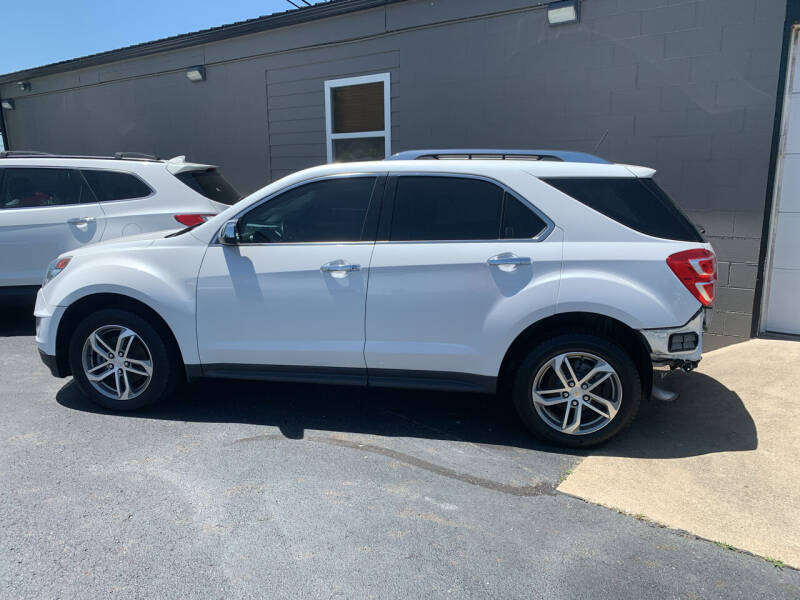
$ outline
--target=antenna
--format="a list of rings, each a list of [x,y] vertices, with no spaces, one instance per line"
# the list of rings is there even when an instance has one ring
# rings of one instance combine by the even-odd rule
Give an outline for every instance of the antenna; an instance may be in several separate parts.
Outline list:
[[[608,129],[607,129],[595,147],[592,153],[596,153],[608,135],[610,130]]]

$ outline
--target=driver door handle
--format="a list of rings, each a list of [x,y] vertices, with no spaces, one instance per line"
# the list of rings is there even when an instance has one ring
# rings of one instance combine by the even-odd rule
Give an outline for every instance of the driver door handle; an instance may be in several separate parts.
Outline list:
[[[338,262],[334,261],[334,262],[324,264],[319,268],[323,273],[340,272],[346,272],[359,271],[362,267],[358,264],[343,264],[342,262]]]
[[[505,265],[531,265],[531,257],[521,257],[509,254],[502,254],[494,256],[488,259],[487,263],[494,266]]]
[[[68,219],[67,222],[68,224],[77,225],[87,225],[91,223],[95,222],[95,217],[88,216],[86,217],[77,217]]]

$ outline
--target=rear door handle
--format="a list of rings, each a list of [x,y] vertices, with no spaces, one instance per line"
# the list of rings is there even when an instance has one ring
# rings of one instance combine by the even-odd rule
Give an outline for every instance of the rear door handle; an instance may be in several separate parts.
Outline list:
[[[346,272],[359,271],[362,267],[358,264],[346,264],[340,261],[336,261],[328,263],[321,266],[320,270],[325,273],[338,272]]]
[[[531,257],[521,257],[513,255],[509,253],[499,254],[488,259],[487,263],[494,266],[507,265],[531,265]]]
[[[68,224],[77,225],[87,225],[91,223],[95,222],[95,217],[87,216],[89,217],[77,217],[68,219],[67,222]]]

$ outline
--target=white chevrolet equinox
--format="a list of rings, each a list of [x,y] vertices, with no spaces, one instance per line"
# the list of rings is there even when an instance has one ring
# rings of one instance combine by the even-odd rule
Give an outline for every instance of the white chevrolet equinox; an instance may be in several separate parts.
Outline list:
[[[642,399],[653,395],[653,363],[691,369],[700,359],[704,315],[714,298],[716,263],[711,247],[652,179],[653,169],[610,163],[592,155],[555,151],[444,150],[404,152],[387,161],[326,165],[296,173],[263,188],[203,224],[166,235],[148,235],[95,245],[64,254],[50,265],[35,307],[40,355],[56,377],[72,375],[85,395],[113,410],[134,410],[169,397],[181,381],[216,377],[486,392],[508,390],[523,421],[533,433],[563,446],[587,446],[607,440],[632,422]]]

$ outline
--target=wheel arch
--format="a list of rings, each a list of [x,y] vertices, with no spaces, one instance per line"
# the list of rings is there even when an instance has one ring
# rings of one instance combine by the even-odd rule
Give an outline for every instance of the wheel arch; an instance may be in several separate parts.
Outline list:
[[[142,301],[123,294],[103,292],[90,294],[82,297],[70,304],[60,319],[56,335],[56,360],[59,371],[66,376],[71,374],[68,355],[68,349],[71,337],[82,318],[96,310],[112,308],[127,310],[148,319],[154,326],[166,333],[166,342],[179,358],[183,366],[184,360],[176,335],[168,323],[152,308]]]
[[[616,341],[630,355],[636,366],[642,382],[642,393],[644,398],[649,398],[652,389],[653,372],[649,346],[644,338],[639,332],[615,318],[596,313],[582,312],[556,313],[528,326],[516,337],[507,350],[502,361],[498,378],[498,388],[509,390],[515,368],[523,359],[527,351],[539,340],[565,333],[575,333],[590,334]]]

